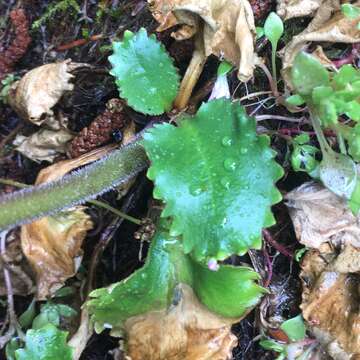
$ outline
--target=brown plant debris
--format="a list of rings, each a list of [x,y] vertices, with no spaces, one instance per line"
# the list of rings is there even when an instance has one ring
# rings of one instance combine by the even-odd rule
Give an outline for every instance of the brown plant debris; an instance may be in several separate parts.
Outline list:
[[[287,194],[286,198],[297,237],[300,242],[312,249],[307,252],[301,264],[302,269],[301,276],[303,284],[302,302],[301,307],[303,316],[312,332],[333,359],[338,360],[357,359],[360,355],[360,312],[359,308],[360,288],[360,236],[359,217],[355,217],[348,208],[346,201],[337,196],[318,183],[310,182],[303,185]]]
[[[120,131],[120,135],[129,122],[129,118],[125,115],[123,110],[124,106],[122,100],[114,98],[108,101],[105,111],[94,119],[90,125],[81,130],[79,134],[74,138],[70,144],[68,152],[71,158],[75,158],[104,144],[112,140],[113,132],[116,131]]]
[[[169,1],[159,0],[148,0],[152,14],[159,23],[158,31],[163,31],[178,25],[176,29],[171,35],[177,40],[184,40],[194,37],[195,41],[195,47],[194,54],[181,84],[179,93],[174,106],[179,109],[186,107],[193,89],[202,71],[207,56],[212,54],[228,61],[238,67],[238,78],[242,81],[247,81],[252,77],[255,66],[254,40],[256,36],[254,15],[250,3],[246,0],[226,0],[219,2],[207,0],[173,0]]]
[[[24,253],[36,274],[37,286],[37,295],[38,299],[44,299],[51,295],[64,284],[65,280],[74,275],[80,264],[82,257],[82,252],[81,247],[88,230],[92,228],[93,226],[90,216],[86,214],[84,206],[77,206],[69,210],[50,217],[45,217],[26,225],[21,226],[21,245]],[[105,147],[86,154],[76,159],[60,161],[40,171],[36,180],[36,184],[46,183],[60,178],[70,171],[76,168],[97,160],[109,152],[112,147]]]
[[[271,10],[272,5],[273,1],[271,0],[249,0],[249,2],[253,11],[255,20],[260,20],[264,18],[268,15]]]
[[[24,120],[28,120],[37,125],[40,125],[46,121],[51,121],[54,115],[52,109],[58,102],[65,92],[73,90],[74,85],[70,82],[75,76],[71,74],[76,69],[89,66],[86,64],[74,63],[70,60],[66,60],[62,62],[43,65],[31,70],[27,73],[18,81],[12,85],[8,99],[11,106]]]
[[[296,56],[300,51],[305,49],[310,44],[314,42],[347,43],[356,43],[360,41],[360,31],[357,25],[360,17],[356,18],[349,18],[344,15],[340,9],[340,1],[336,0],[328,0],[320,1],[314,2],[313,11],[309,10],[307,15],[315,14],[313,19],[305,30],[292,38],[292,39],[280,53],[283,61],[283,68],[282,73],[287,85],[291,88],[291,84],[289,78],[289,71]],[[309,5],[313,2],[299,1],[296,8],[291,14],[286,12],[285,16],[282,11],[278,9],[278,13],[283,14],[286,18],[300,16],[307,6],[302,4],[305,2]],[[353,4],[359,7],[360,0]],[[315,7],[315,3],[320,6]]]
[[[168,309],[160,311],[155,311],[142,315],[130,318],[126,321],[125,326],[127,337],[128,353],[131,360],[152,360],[156,359],[177,360],[226,360],[232,358],[232,350],[236,345],[237,339],[231,332],[231,324],[235,320],[223,318],[211,312],[200,303],[189,286],[181,283],[175,290],[177,301]]]
[[[356,247],[360,247],[360,216],[354,216],[345,201],[318,183],[313,182],[309,182],[302,185],[289,193],[285,197],[290,214],[298,240],[304,245],[311,248],[319,248],[323,243],[330,242],[335,245],[340,244],[350,244]]]
[[[11,11],[9,16],[13,26],[14,30],[14,38],[10,45],[5,49],[0,50],[0,80],[4,79],[6,75],[14,71],[14,66],[23,56],[26,52],[31,41],[31,38],[29,34],[29,22],[26,16],[25,10],[20,8]]]
[[[338,271],[336,264],[339,263],[339,256],[334,255],[333,250],[324,244],[321,250],[311,250],[306,254],[302,263],[302,268],[301,277],[303,281],[303,297],[301,308],[303,312],[303,316],[313,333],[319,341],[326,349],[331,357],[336,360],[343,360],[358,359],[360,356],[360,314],[359,310],[360,282],[359,266],[360,262],[360,254],[359,250],[350,250],[353,252],[352,261],[356,256],[357,266],[356,273],[342,273]],[[350,261],[343,257],[343,261]]]

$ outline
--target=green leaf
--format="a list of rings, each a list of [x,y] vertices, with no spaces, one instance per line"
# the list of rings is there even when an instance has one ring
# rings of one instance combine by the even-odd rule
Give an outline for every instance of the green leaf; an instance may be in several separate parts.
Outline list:
[[[349,207],[353,213],[355,215],[357,215],[359,213],[360,209],[360,182],[358,179],[354,190],[348,203]]]
[[[344,4],[342,5],[341,6],[341,10],[345,16],[351,19],[354,19],[360,16],[360,8],[351,4]]]
[[[142,28],[135,34],[129,31],[126,31],[122,42],[113,42],[113,49],[114,53],[108,58],[113,67],[110,73],[116,78],[116,83],[119,89],[121,97],[127,99],[128,105],[132,107],[137,111],[147,114],[157,115],[170,110],[177,93],[179,85],[179,76],[171,60],[162,44],[156,40],[155,35],[148,36],[146,30]]]
[[[255,280],[259,279],[259,275],[247,267],[236,267],[228,265],[221,265],[218,271],[211,271],[206,267],[192,260],[190,256],[184,254],[181,240],[170,236],[165,232],[159,231],[153,239],[145,265],[128,278],[107,288],[97,289],[90,294],[91,300],[86,303],[98,332],[104,328],[111,328],[115,330],[121,330],[124,322],[128,318],[148,312],[167,308],[173,300],[175,286],[181,283],[191,285],[200,301],[212,311],[223,316],[238,318],[251,308],[257,304],[265,290],[256,284]]]
[[[299,94],[305,96],[310,95],[315,87],[322,86],[329,86],[329,74],[325,67],[315,58],[311,55],[304,52],[300,52],[296,57],[293,64],[292,69],[292,82],[294,87]]]
[[[262,27],[257,26],[256,29],[256,39],[260,39],[261,37],[265,35],[264,30],[264,28]]]
[[[240,104],[232,104],[230,100],[220,99],[202,105],[195,117],[181,120],[179,128],[168,124],[157,125],[144,135],[144,145],[152,163],[147,176],[155,182],[154,198],[165,200],[166,204],[162,217],[173,217],[170,233],[175,236],[182,234],[185,253],[190,253],[199,261],[213,259],[224,259],[232,254],[244,254],[250,248],[261,248],[261,230],[276,223],[269,207],[282,199],[274,184],[283,174],[282,168],[273,160],[275,153],[269,146],[269,138],[263,135],[257,136],[255,120],[248,117]]]
[[[300,262],[301,259],[305,254],[308,249],[307,247],[304,247],[295,251],[295,257],[294,257],[297,262]]]
[[[53,360],[57,359],[66,360],[72,360],[72,349],[66,344],[67,332],[61,331],[51,324],[49,324],[37,330],[32,329],[27,331],[25,339],[25,348],[16,350],[15,352],[16,360]]]
[[[26,328],[30,327],[34,318],[36,314],[36,308],[35,310],[36,304],[36,302],[34,298],[31,303],[29,305],[27,309],[19,318],[19,324],[20,324],[22,328]]]
[[[349,64],[346,64],[341,67],[338,72],[334,75],[333,80],[337,87],[345,87],[350,83],[355,82],[353,81],[359,80],[360,75],[359,71]]]
[[[303,320],[301,315],[299,315],[282,323],[280,327],[286,334],[291,341],[299,341],[305,338],[306,334],[306,328]]]
[[[59,326],[60,322],[60,315],[57,306],[54,304],[44,304],[43,306],[42,304],[40,315],[36,316],[33,322],[32,327],[34,329],[39,329],[48,324],[52,324],[55,326]]]
[[[233,66],[233,65],[226,61],[222,61],[219,66],[217,72],[217,76],[223,76],[227,74],[232,70]]]
[[[331,154],[323,155],[323,159],[320,164],[320,178],[322,182],[326,187],[337,195],[346,199],[350,199],[355,188],[357,183],[357,172],[356,165],[352,159],[349,156],[332,152]]]
[[[273,48],[276,49],[278,41],[282,35],[284,31],[284,28],[283,23],[281,19],[275,12],[271,12],[267,18],[264,25],[264,33],[271,43]]]
[[[287,98],[286,97],[286,102],[291,105],[296,106],[300,106],[304,104],[305,102],[305,101],[300,95],[296,94],[291,96]]]
[[[269,340],[265,339],[267,340],[262,340],[259,342],[260,346],[267,350],[275,351],[276,352],[281,353],[285,351],[286,350],[286,346],[277,342],[273,340]]]
[[[15,360],[15,351],[21,348],[22,348],[22,343],[19,338],[12,338],[6,345],[5,349],[6,359],[7,360]]]

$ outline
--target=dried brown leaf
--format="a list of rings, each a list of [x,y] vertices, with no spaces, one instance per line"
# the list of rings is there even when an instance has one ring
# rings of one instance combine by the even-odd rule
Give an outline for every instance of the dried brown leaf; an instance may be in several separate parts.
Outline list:
[[[37,286],[37,295],[38,299],[44,299],[54,293],[67,279],[75,274],[82,258],[82,253],[81,246],[87,232],[93,225],[89,215],[85,213],[85,207],[81,206],[77,207],[50,217],[46,217],[21,227],[21,244],[24,253],[36,274]],[[35,184],[45,183],[60,178],[68,172],[78,167],[98,159],[106,154],[112,147],[109,146],[104,148],[95,150],[76,159],[61,161],[40,171]]]
[[[75,77],[70,73],[78,68],[89,66],[85,64],[74,63],[70,60],[66,60],[60,63],[55,63],[43,65],[32,70],[27,73],[18,81],[13,84],[9,96],[9,103],[13,109],[17,112],[19,116],[26,120],[30,121],[37,125],[41,125],[47,118],[53,116],[52,107],[56,105],[65,92],[73,90],[74,85],[70,81]]]
[[[180,40],[188,39],[197,33],[201,33],[205,55],[208,56],[212,54],[225,59],[239,68],[238,76],[241,81],[247,81],[252,77],[254,68],[254,46],[255,30],[254,17],[251,6],[247,0],[223,0],[219,1],[203,0],[173,0],[169,1],[159,0],[148,0],[150,4],[153,15],[160,24],[157,30],[162,31],[176,25],[182,25],[172,35],[175,39]]]
[[[313,333],[319,341],[326,349],[331,357],[336,360],[348,360],[360,357],[360,316],[358,300],[360,295],[359,291],[360,287],[360,282],[359,274],[343,273],[336,271],[335,264],[339,259],[327,249],[325,252],[311,250],[306,254],[302,263],[302,269],[301,276],[304,285],[303,298],[301,307],[304,317]],[[360,264],[360,253],[357,249],[353,255],[357,258],[357,263]],[[333,257],[333,261],[328,263],[329,257]]]
[[[360,247],[360,216],[355,217],[349,209],[346,201],[336,195],[319,184],[314,182],[304,184],[286,195],[287,204],[294,226],[297,237],[300,242],[306,246],[312,248],[319,248],[323,243],[330,242],[333,244],[350,244],[356,247]]]
[[[128,319],[125,324],[129,357],[132,360],[224,360],[232,358],[231,353],[238,340],[231,332],[231,324],[235,319],[223,318],[211,312],[200,303],[189,286],[181,283],[176,290],[179,296],[179,301],[166,310],[150,312],[146,314]]]
[[[51,130],[43,128],[28,137],[18,134],[13,143],[16,147],[15,149],[27,157],[36,162],[46,161],[51,162],[60,154],[65,153],[67,148],[67,143],[74,137],[67,129]]]
[[[360,31],[357,25],[360,19],[360,17],[354,19],[346,17],[340,10],[340,1],[336,0],[326,0],[321,2],[321,5],[316,12],[314,17],[306,29],[302,32],[294,37],[280,53],[283,61],[283,68],[282,73],[287,85],[291,88],[290,75],[289,71],[296,56],[300,51],[306,48],[308,44],[316,42],[345,43],[356,43],[360,41]],[[359,7],[360,1],[358,1],[353,4]],[[295,16],[293,13],[291,17]]]

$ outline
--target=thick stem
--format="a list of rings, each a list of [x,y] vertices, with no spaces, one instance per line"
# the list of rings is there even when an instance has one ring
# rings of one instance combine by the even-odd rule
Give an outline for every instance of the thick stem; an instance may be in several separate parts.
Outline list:
[[[276,57],[276,47],[274,48],[273,46],[272,53],[272,70],[274,86],[276,90],[276,94],[278,94],[277,80]]]
[[[0,228],[4,230],[19,225],[30,222],[40,217],[47,216],[94,198],[116,186],[120,185],[127,182],[146,167],[148,162],[145,152],[138,140],[113,152],[96,162],[70,174],[65,176],[59,180],[22,190],[0,198]]]
[[[193,90],[201,74],[206,61],[206,58],[203,43],[199,35],[195,39],[195,49],[191,60],[184,76],[181,83],[179,92],[174,102],[174,107],[179,110],[184,109],[188,103]]]

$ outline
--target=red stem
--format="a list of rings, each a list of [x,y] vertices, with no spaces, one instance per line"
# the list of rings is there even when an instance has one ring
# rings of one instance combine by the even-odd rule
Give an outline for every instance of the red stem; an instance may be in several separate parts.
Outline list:
[[[289,252],[284,246],[280,244],[273,238],[271,234],[268,230],[264,229],[263,231],[263,235],[266,242],[267,242],[272,246],[278,251],[285,256],[291,258],[293,258],[293,253]]]

